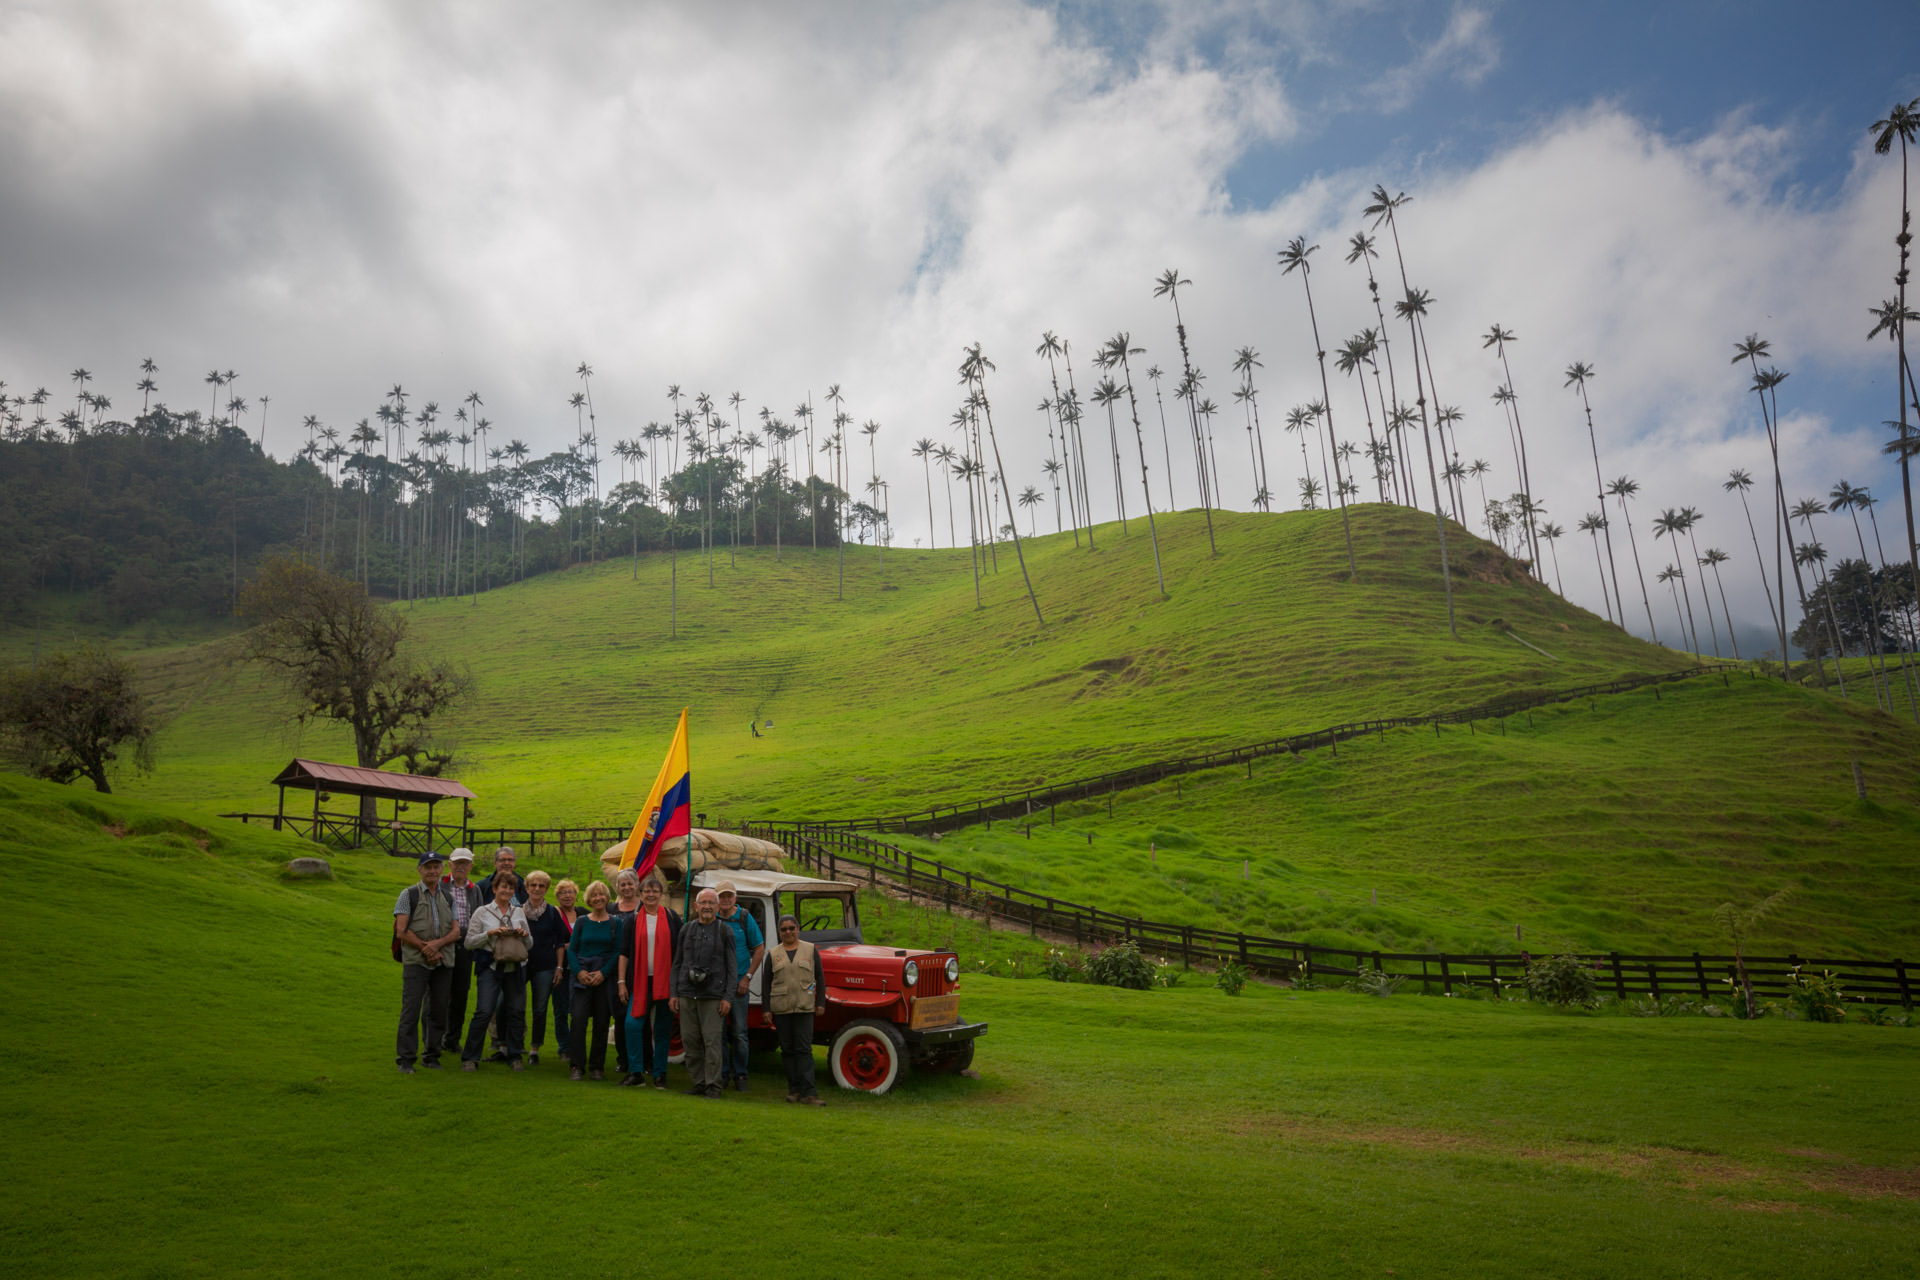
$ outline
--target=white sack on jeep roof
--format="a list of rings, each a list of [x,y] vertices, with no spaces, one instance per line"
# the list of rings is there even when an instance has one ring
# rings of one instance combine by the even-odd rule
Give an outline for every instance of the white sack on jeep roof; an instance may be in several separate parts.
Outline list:
[[[674,883],[682,881],[690,868],[694,872],[710,869],[782,871],[785,850],[776,843],[726,832],[695,829],[690,833],[691,855],[686,849],[690,838],[673,837],[661,843],[656,867],[665,882]],[[603,873],[611,880],[626,849],[623,841],[609,846],[601,856]]]

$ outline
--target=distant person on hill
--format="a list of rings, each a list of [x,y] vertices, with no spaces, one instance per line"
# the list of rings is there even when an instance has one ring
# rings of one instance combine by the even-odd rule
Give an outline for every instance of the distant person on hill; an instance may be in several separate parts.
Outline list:
[[[621,930],[622,939],[641,907],[639,874],[631,868],[623,868],[616,873],[614,883],[616,900],[608,910]],[[616,1064],[624,1079],[633,1072],[624,1026],[622,1011],[617,1006],[617,996],[610,994],[609,998],[614,1004],[612,1009],[613,1023],[616,1030],[615,1039]],[[616,975],[610,970],[607,977],[611,985]]]
[[[453,896],[441,885],[442,861],[437,853],[428,852],[418,859],[420,882],[402,891],[394,907],[394,935],[401,945],[402,975],[402,1004],[396,1043],[396,1063],[401,1074],[413,1074],[416,1060],[421,1059],[419,1029],[424,1014],[426,1033],[423,1066],[436,1069],[446,1033],[455,944],[462,933],[455,916]]]
[[[792,913],[780,916],[777,943],[768,951],[761,981],[762,1004],[775,1022],[788,1085],[787,1101],[821,1107],[815,1083],[813,1049],[814,1018],[825,1014],[823,965],[815,945],[800,938],[798,920]]]
[[[563,987],[556,1001],[554,991],[562,953],[570,940],[571,930],[559,907],[546,900],[551,878],[546,871],[534,870],[526,876],[523,887],[528,897],[524,912],[530,936],[527,970],[529,1025],[527,1062],[530,1067],[538,1065],[540,1051],[544,1044],[550,1003],[557,1015],[567,997]],[[565,1020],[562,1016],[557,1041],[563,1059],[565,1055]]]
[[[491,898],[469,879],[475,855],[465,847],[453,850],[448,866],[448,877],[444,883],[452,898],[459,929],[459,937],[453,949],[453,965],[449,1001],[449,1020],[445,1028],[443,1049],[450,1053],[461,1053],[472,974],[473,959],[464,941],[471,913]]]
[[[732,929],[718,918],[718,898],[713,889],[703,889],[696,898],[696,918],[682,926],[678,951],[674,959],[671,1009],[679,1017],[685,1062],[692,1082],[687,1094],[714,1099],[722,1097],[722,1041],[724,1021],[732,1005],[729,996],[737,984],[736,948]]]
[[[498,1012],[502,1045],[507,1060],[515,1071],[524,1069],[521,1059],[525,1020],[526,964],[529,953],[529,931],[524,909],[513,902],[520,883],[512,871],[497,871],[491,878],[494,898],[472,912],[467,931],[467,947],[474,953],[478,992],[475,1010],[462,1053],[463,1071],[477,1071],[488,1027]]]
[[[640,910],[627,927],[620,948],[618,994],[623,1004],[623,1037],[627,1046],[627,1059],[634,1069],[620,1081],[625,1086],[642,1086],[651,1081],[655,1088],[664,1089],[673,1024],[670,1006],[672,959],[682,923],[678,915],[662,905],[662,885],[651,877],[642,885]]]
[[[572,985],[566,947],[564,943],[558,954],[554,980],[553,1015],[557,1053],[562,1062],[570,1062],[570,1037],[569,1028]],[[579,913],[576,908],[579,892],[577,885],[570,879],[562,879],[553,888],[556,909],[565,925],[569,944]]]
[[[737,984],[732,994],[723,1057],[722,1085],[730,1080],[738,1092],[747,1092],[749,1050],[748,1027],[751,982],[765,955],[765,938],[760,926],[750,911],[739,906],[737,888],[731,881],[722,881],[716,888],[720,919],[729,925],[735,936]]]
[[[589,913],[576,919],[566,961],[574,980],[570,1011],[571,1035],[569,1047],[570,1079],[603,1080],[608,1029],[612,1011],[613,983],[609,977],[617,962],[619,925],[607,910],[610,895],[605,883],[593,880],[584,892]]]

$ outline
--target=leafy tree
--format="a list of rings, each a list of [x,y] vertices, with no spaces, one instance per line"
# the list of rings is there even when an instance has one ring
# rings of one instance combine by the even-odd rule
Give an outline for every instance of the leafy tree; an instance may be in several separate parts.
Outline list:
[[[136,671],[131,664],[85,645],[74,653],[60,653],[37,665],[0,674],[0,752],[30,775],[63,784],[85,777],[103,794],[111,791],[106,772],[130,743],[136,769],[146,773],[153,766],[153,738],[158,726],[151,704],[138,687]]]
[[[268,559],[242,594],[239,611],[254,624],[240,639],[242,654],[279,674],[296,702],[295,721],[322,719],[340,722],[352,732],[358,766],[377,769],[400,760],[408,772],[433,776],[451,762],[451,752],[436,750],[430,732],[434,719],[471,693],[473,679],[463,670],[443,661],[422,665],[402,650],[408,623],[402,614],[376,604],[357,583],[291,558]],[[371,797],[363,799],[362,818],[373,817]]]

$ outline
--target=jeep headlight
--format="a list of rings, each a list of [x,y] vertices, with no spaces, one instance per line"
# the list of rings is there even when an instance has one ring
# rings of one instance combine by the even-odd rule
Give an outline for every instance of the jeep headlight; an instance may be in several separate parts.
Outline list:
[[[919,974],[917,962],[913,960],[907,960],[903,968],[903,982],[906,987],[916,986]]]
[[[960,963],[956,956],[948,959],[945,966],[945,975],[948,982],[953,983],[958,981],[960,974]]]

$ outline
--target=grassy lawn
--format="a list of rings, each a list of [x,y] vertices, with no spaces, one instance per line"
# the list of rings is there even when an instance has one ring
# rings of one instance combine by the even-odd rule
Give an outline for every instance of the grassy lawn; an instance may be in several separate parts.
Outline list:
[[[288,882],[278,869],[299,842],[142,802],[0,778],[3,865],[38,891],[18,896],[10,932],[29,954],[0,1017],[10,1047],[0,1069],[0,1113],[8,1129],[8,1270],[20,1275],[549,1275],[559,1268],[684,1275],[695,1247],[717,1268],[801,1275],[999,1275],[1844,1276],[1910,1274],[1920,1188],[1920,1124],[1904,1104],[1920,1061],[1920,1037],[1908,1029],[1721,1019],[1591,1017],[1525,1006],[1256,987],[1232,1001],[1200,979],[1144,994],[968,975],[965,1009],[991,1023],[973,1079],[912,1079],[884,1100],[833,1095],[818,1113],[782,1106],[763,1061],[758,1091],[720,1104],[567,1082],[557,1068],[397,1076],[389,1057],[398,981],[384,938],[406,865],[368,855],[334,855],[334,882]],[[944,925],[892,906],[893,936]]]

